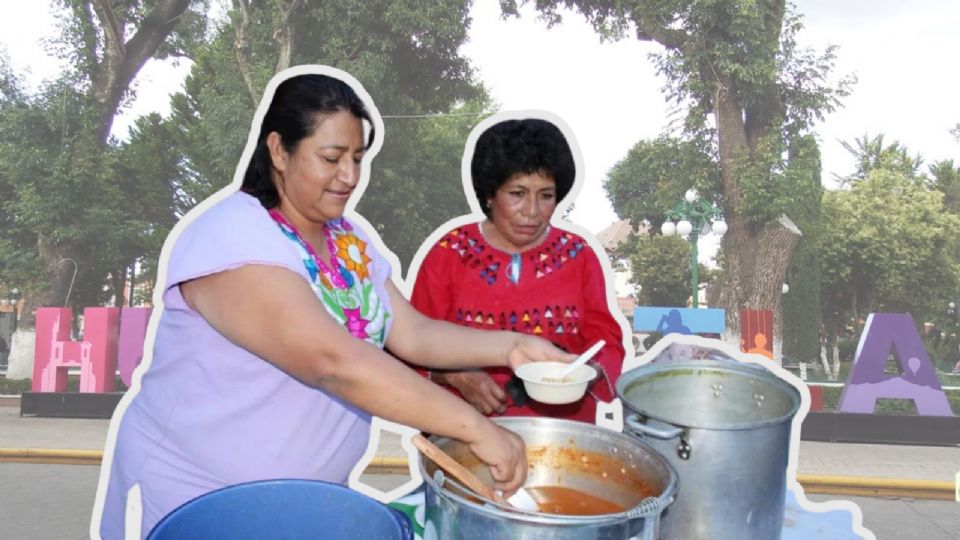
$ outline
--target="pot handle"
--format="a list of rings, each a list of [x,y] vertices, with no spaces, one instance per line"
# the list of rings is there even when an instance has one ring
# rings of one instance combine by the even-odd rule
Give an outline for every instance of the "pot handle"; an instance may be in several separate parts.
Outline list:
[[[683,433],[683,428],[672,426],[660,429],[651,427],[640,422],[638,415],[630,415],[625,418],[625,422],[629,430],[639,434],[650,436],[657,439],[668,440],[679,437]]]

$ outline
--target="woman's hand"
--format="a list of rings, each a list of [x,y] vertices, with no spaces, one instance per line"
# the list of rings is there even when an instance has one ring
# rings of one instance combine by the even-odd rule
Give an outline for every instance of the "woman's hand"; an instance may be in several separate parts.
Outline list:
[[[495,485],[495,489],[502,491],[505,499],[511,495],[525,483],[527,472],[527,463],[524,442],[518,435],[487,420],[484,424],[484,429],[478,430],[477,437],[468,444],[469,449],[482,461],[489,466]]]
[[[506,394],[485,371],[451,371],[449,372],[434,372],[431,378],[436,382],[450,386],[458,390],[464,399],[485,416],[495,412],[502,414],[506,409]]]
[[[568,353],[557,347],[548,341],[537,337],[521,334],[515,334],[515,339],[513,345],[507,354],[507,365],[514,370],[525,363],[543,361],[555,361],[565,363],[569,363],[576,359],[577,355]]]

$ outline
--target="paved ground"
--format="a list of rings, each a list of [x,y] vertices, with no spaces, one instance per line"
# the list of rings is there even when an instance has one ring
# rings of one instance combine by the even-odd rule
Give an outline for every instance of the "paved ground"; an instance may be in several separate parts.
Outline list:
[[[814,474],[952,481],[960,470],[960,448],[836,443],[801,441],[798,472],[802,474]],[[109,420],[20,417],[17,407],[0,407],[0,448],[42,448],[103,450]],[[397,438],[387,434],[382,438],[378,456],[405,456]]]
[[[0,463],[0,540],[73,540],[87,537],[87,531],[100,467],[88,465],[55,465]],[[799,473],[952,481],[960,468],[960,448],[889,446],[801,442]],[[866,525],[880,539],[960,540],[960,502],[842,497],[860,504]],[[16,407],[0,407],[0,448],[51,448],[101,450],[105,441],[108,420],[62,419],[21,417]],[[386,491],[404,482],[405,476],[395,474],[366,476],[364,481]],[[381,438],[379,456],[404,456],[397,437],[388,435]],[[811,500],[820,501],[838,498],[830,496],[810,495]]]
[[[80,540],[88,537],[88,528],[100,467],[85,465],[49,465],[0,463],[0,538],[7,540]],[[856,502],[864,513],[864,525],[876,534],[876,538],[884,540],[960,540],[960,504],[943,501],[924,501],[852,497],[847,499]],[[370,483],[385,489],[403,478],[398,475],[367,478]],[[818,501],[830,500],[834,497],[812,495],[811,499]]]

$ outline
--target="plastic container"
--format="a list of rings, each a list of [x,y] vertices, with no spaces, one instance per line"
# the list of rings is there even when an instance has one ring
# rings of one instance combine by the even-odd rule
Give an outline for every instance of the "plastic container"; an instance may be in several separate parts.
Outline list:
[[[163,518],[148,535],[147,540],[168,540],[228,538],[232,540],[321,538],[333,540],[413,540],[413,533],[409,520],[405,515],[345,486],[310,480],[269,480],[235,485],[208,493],[185,503]]]

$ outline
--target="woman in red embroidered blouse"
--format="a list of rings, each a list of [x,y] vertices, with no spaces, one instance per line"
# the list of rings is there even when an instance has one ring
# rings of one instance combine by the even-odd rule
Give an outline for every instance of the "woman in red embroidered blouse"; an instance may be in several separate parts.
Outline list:
[[[541,336],[571,353],[581,353],[601,338],[607,344],[593,360],[601,373],[583,399],[569,405],[547,405],[527,399],[511,371],[493,368],[483,370],[431,372],[431,379],[454,390],[485,415],[494,413],[515,416],[547,416],[595,422],[596,400],[611,401],[616,398],[614,387],[624,359],[623,330],[608,309],[604,273],[597,256],[582,237],[549,224],[555,209],[574,184],[575,166],[571,150],[562,132],[552,123],[538,119],[500,121],[483,132],[477,140],[471,165],[472,185],[487,219],[452,229],[430,248],[416,275],[411,304],[426,315],[471,327],[513,331]]]

